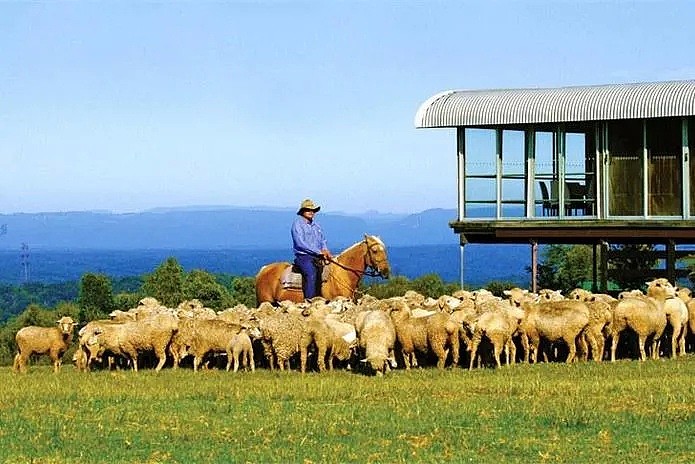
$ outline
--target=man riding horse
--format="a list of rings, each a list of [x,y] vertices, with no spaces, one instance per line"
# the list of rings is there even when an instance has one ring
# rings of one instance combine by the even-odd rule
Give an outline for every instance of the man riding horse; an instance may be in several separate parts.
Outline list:
[[[302,284],[304,296],[307,300],[321,295],[321,276],[323,264],[332,260],[332,256],[327,246],[327,242],[320,226],[314,219],[316,213],[320,210],[320,206],[315,205],[311,199],[305,199],[301,204],[297,213],[299,217],[292,223],[291,232],[295,257],[294,264],[303,277]]]

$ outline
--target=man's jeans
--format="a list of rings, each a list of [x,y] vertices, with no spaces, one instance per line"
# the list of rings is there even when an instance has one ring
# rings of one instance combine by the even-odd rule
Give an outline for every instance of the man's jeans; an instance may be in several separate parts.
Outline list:
[[[321,295],[321,277],[318,266],[314,262],[319,258],[305,254],[296,254],[295,257],[294,264],[299,270],[303,277],[302,286],[305,299],[309,299]]]

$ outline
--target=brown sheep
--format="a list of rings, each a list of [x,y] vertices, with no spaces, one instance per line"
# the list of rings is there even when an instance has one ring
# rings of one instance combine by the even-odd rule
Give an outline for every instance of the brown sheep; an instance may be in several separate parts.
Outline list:
[[[73,330],[76,323],[70,316],[65,316],[57,321],[57,327],[46,327],[28,326],[21,329],[17,332],[15,338],[18,350],[13,363],[13,370],[17,372],[26,372],[26,367],[29,357],[34,354],[41,355],[48,355],[53,362],[54,370],[55,373],[59,372],[62,362],[62,357],[72,343]]]

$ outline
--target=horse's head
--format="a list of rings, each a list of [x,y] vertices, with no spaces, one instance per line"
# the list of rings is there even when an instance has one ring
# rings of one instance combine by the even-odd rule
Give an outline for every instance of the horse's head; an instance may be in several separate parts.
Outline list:
[[[375,236],[365,235],[366,253],[366,259],[365,261],[367,266],[375,270],[378,274],[384,278],[388,278],[390,274],[390,266],[389,264],[385,245],[380,238]]]

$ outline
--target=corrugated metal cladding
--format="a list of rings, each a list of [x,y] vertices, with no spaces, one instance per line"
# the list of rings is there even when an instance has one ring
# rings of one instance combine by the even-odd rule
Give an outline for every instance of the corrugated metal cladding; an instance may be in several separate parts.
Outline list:
[[[646,118],[695,115],[695,80],[554,88],[479,90],[463,90],[443,92],[432,97],[421,105],[415,117],[415,126],[421,128],[569,122]]]

